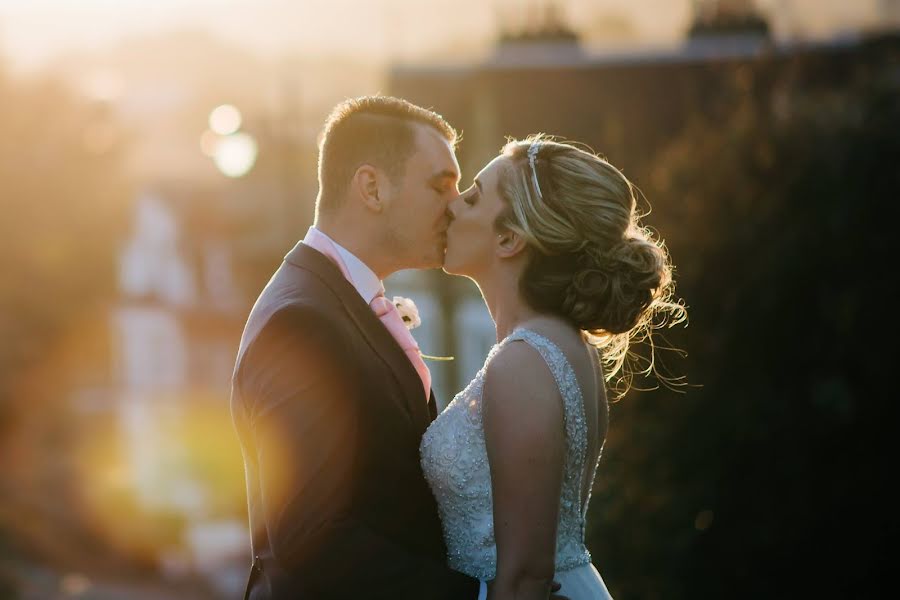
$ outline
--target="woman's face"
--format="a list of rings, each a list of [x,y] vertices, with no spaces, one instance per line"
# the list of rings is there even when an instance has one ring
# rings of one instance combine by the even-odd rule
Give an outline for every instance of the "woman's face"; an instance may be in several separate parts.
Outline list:
[[[504,203],[499,194],[499,179],[508,166],[509,160],[506,156],[498,156],[482,169],[475,178],[473,185],[466,190],[450,203],[448,209],[452,219],[447,232],[447,249],[444,259],[444,270],[448,273],[473,277],[482,272],[492,261],[499,236],[493,225],[496,219],[504,209]]]

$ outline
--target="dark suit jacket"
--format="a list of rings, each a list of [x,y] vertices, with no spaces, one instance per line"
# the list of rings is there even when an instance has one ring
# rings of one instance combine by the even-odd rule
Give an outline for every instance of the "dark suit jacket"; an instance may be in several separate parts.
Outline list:
[[[300,242],[287,256],[254,305],[244,331],[232,381],[231,413],[243,450],[253,557],[246,597],[253,599],[476,599],[478,581],[448,568],[436,502],[421,472],[418,448],[422,435],[436,413],[433,395],[426,405],[418,375],[401,348],[338,268],[320,253]]]

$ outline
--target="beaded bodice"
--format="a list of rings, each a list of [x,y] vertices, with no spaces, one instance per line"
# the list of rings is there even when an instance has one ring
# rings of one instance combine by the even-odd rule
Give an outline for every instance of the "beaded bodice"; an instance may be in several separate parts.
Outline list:
[[[583,396],[573,368],[561,350],[551,341],[533,331],[519,328],[492,348],[482,368],[466,388],[460,392],[431,425],[423,436],[420,451],[423,470],[438,503],[448,554],[449,567],[474,577],[489,580],[495,578],[497,553],[494,534],[491,478],[483,432],[481,403],[485,372],[492,358],[507,344],[516,340],[524,340],[540,353],[555,378],[564,404],[566,448],[563,482],[557,533],[556,572],[564,571],[590,562],[590,555],[584,544],[584,529],[588,500],[582,502],[585,467],[591,469],[588,485],[593,482],[597,464],[586,465],[588,444]]]

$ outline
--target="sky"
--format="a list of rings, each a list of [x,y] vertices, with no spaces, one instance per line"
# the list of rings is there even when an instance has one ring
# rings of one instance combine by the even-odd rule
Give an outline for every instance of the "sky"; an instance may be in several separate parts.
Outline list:
[[[0,0],[0,51],[14,68],[37,69],[69,50],[103,50],[126,38],[180,29],[204,30],[241,45],[263,57],[275,57],[288,51],[317,55],[342,54],[381,60],[414,56],[443,45],[464,50],[488,45],[496,29],[498,15],[515,15],[537,0],[73,0]],[[623,19],[631,25],[633,42],[656,44],[676,43],[682,36],[690,17],[692,0],[558,0],[569,20],[579,27],[611,16]],[[852,30],[874,21],[880,6],[899,3],[888,0],[756,0],[761,9],[774,12],[773,25],[779,35],[825,36],[843,30]]]

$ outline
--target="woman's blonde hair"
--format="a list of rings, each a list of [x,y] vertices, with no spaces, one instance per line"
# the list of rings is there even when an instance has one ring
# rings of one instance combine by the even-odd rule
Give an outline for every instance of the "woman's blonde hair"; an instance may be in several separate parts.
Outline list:
[[[677,378],[666,377],[657,370],[651,331],[686,320],[686,307],[674,297],[673,268],[666,247],[642,226],[636,208],[636,187],[617,169],[598,155],[542,135],[507,142],[501,153],[510,160],[499,181],[499,192],[507,206],[495,222],[496,229],[514,231],[525,238],[530,258],[518,286],[531,307],[563,316],[584,332],[587,341],[599,349],[608,383],[617,375],[615,390],[620,397],[628,390],[634,373],[655,374],[664,384],[677,385]],[[644,368],[631,368],[631,364],[640,364],[641,358],[629,351],[631,343],[649,340],[651,353]]]

